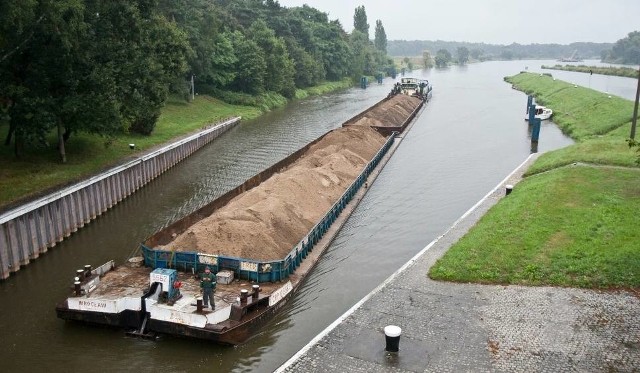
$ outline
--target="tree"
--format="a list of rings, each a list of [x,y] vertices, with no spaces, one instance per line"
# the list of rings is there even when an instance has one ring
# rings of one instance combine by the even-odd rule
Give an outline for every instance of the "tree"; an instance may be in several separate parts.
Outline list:
[[[383,26],[381,21],[380,20],[376,20],[375,36],[374,40],[374,44],[377,50],[381,51],[382,52],[386,55],[387,51],[387,38],[384,27]]]
[[[235,52],[238,62],[236,66],[236,75],[230,86],[236,90],[252,94],[258,94],[264,91],[265,85],[267,66],[264,52],[255,41],[247,39],[240,31],[235,31],[232,35],[232,40]]]
[[[612,48],[608,57],[615,62],[626,64],[640,64],[640,31],[634,31],[629,33],[626,37],[617,41]]]
[[[470,51],[470,56],[475,60],[481,60],[484,53],[483,49],[475,48]]]
[[[429,68],[433,67],[434,63],[431,55],[429,51],[428,50],[424,50],[422,54],[423,68]]]
[[[147,0],[109,2],[70,0],[35,0],[23,2],[14,0],[3,4],[3,11],[19,15],[17,32],[9,32],[3,41],[10,51],[20,51],[2,56],[0,85],[5,96],[11,103],[8,111],[11,129],[6,142],[10,143],[13,134],[16,151],[25,143],[34,146],[46,145],[47,135],[53,130],[57,130],[57,141],[61,162],[66,162],[65,143],[74,132],[87,132],[109,137],[124,129],[150,134],[166,97],[169,83],[185,71],[188,47],[183,34],[157,12],[156,2]]]
[[[354,29],[350,37],[350,41],[351,49],[353,53],[351,73],[353,77],[358,78],[362,75],[373,75],[375,62],[373,48],[370,41],[364,33]]]
[[[500,54],[500,58],[504,60],[512,60],[513,58],[513,52],[509,49],[503,49]]]
[[[459,64],[462,65],[467,63],[469,59],[469,50],[465,47],[458,47],[456,51],[457,53],[457,59]]]
[[[364,5],[363,6],[356,7],[354,15],[354,29],[364,34],[369,41],[369,25],[367,22],[367,17]]]
[[[130,1],[96,2],[87,13],[98,15],[89,19],[96,36],[92,49],[94,66],[104,74],[111,74],[116,84],[116,96],[122,118],[121,128],[148,136],[153,130],[161,109],[168,95],[170,84],[185,73],[187,69],[187,57],[191,52],[186,36],[176,25],[161,15],[154,1],[144,0]]]
[[[292,97],[295,93],[294,73],[294,65],[289,56],[284,40],[276,36],[274,31],[268,27],[265,21],[258,20],[253,23],[248,32],[252,40],[261,48],[264,53],[266,65],[266,71],[265,90],[276,92],[288,97]]]
[[[295,66],[295,72],[294,79],[296,87],[304,88],[318,84],[323,80],[326,74],[322,63],[318,63],[317,59],[310,53],[300,46],[294,38],[287,38],[286,40],[288,49]]]
[[[354,59],[354,53],[351,45],[349,36],[344,31],[339,21],[335,20],[325,24],[318,24],[314,30],[314,34],[318,35],[319,41],[319,51],[322,57],[324,67],[327,79],[334,80],[338,80],[350,75],[352,71],[351,67]]]
[[[436,54],[435,61],[436,67],[446,67],[450,62],[452,58],[451,54],[448,50],[444,49],[439,49]]]

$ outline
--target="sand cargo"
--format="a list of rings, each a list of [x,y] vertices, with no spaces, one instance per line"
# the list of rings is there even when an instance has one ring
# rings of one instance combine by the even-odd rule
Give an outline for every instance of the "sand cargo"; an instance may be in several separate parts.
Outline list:
[[[120,327],[136,335],[151,337],[159,333],[198,338],[226,344],[240,344],[256,333],[261,324],[282,306],[298,288],[359,202],[402,138],[397,136],[413,119],[427,100],[400,94],[390,96],[304,147],[198,210],[149,237],[140,246],[140,254],[117,266],[111,261],[95,269],[87,265],[77,271],[72,294],[55,308],[59,318]],[[208,266],[216,275],[217,285],[214,295],[214,309],[202,307],[198,275]]]

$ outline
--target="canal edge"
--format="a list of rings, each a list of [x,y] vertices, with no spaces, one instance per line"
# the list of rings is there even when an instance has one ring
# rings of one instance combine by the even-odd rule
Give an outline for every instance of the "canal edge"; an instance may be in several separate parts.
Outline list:
[[[125,163],[95,175],[68,187],[61,189],[0,214],[0,282],[25,266],[87,224],[181,161],[217,138],[231,128],[240,123],[241,117],[233,117],[216,124],[204,126],[205,129],[151,151]]]
[[[384,281],[371,291],[319,333],[306,345],[274,371],[276,373],[284,373],[312,348],[350,316],[372,297],[392,282],[402,273],[410,267],[444,237],[452,231],[481,205],[486,202],[507,185],[515,185],[522,179],[522,175],[529,166],[539,155],[539,153],[532,153],[508,175],[475,204],[456,220],[444,233],[437,237],[421,250],[402,266],[388,277]],[[498,203],[496,201],[491,204]],[[476,219],[479,220],[481,216]]]

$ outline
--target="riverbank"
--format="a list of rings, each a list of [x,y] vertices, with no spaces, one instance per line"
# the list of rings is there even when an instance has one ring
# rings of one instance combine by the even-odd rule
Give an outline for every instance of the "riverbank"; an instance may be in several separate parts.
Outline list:
[[[581,65],[565,65],[555,64],[557,65],[550,66],[542,65],[541,68],[544,69],[578,72],[592,74],[597,74],[604,75],[625,77],[632,78],[636,78],[638,75],[638,70],[634,68],[628,67],[604,67]]]
[[[272,108],[287,104],[286,100],[279,100],[268,107],[260,107],[244,105],[234,105],[206,95],[198,95],[192,103],[173,98],[168,101],[151,136],[144,136],[132,134],[122,134],[112,139],[82,133],[74,134],[66,144],[67,164],[59,164],[56,146],[25,151],[21,159],[16,160],[13,154],[13,148],[6,146],[0,147],[0,211],[74,183],[161,145],[197,131],[206,125],[218,122],[232,116],[240,116],[244,119],[253,119]],[[336,82],[327,82],[318,86],[296,91],[297,98],[324,94],[354,86],[349,79]],[[0,137],[4,138],[9,127],[3,124],[0,128]],[[129,144],[135,144],[135,149],[130,149]],[[53,136],[48,143],[55,144]]]
[[[638,290],[640,286],[640,253],[636,248],[639,238],[636,214],[640,207],[640,170],[635,162],[636,154],[628,146],[625,140],[629,133],[633,104],[629,101],[555,80],[548,76],[523,73],[505,79],[523,92],[535,95],[537,101],[554,110],[553,121],[576,141],[575,145],[544,154],[527,170],[525,180],[517,186],[509,197],[492,209],[429,270],[430,278],[437,280],[494,284],[545,285],[602,289],[621,288]]]
[[[424,269],[430,267],[473,227],[482,223],[483,216],[495,206],[502,204],[513,196],[505,197],[504,186],[509,183],[518,186],[523,174],[535,156],[526,161],[467,212],[442,235],[433,241],[407,263],[324,330],[275,372],[384,372],[393,371],[428,372],[601,371],[633,371],[640,363],[637,319],[640,315],[640,299],[631,292],[605,292],[557,287],[537,287],[470,284],[435,281],[424,275]],[[384,328],[390,324],[401,328],[399,352],[386,353]]]

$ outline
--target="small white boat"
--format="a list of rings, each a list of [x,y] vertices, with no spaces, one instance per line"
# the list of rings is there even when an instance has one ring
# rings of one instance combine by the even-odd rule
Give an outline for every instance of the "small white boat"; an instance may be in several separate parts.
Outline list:
[[[545,120],[549,119],[552,115],[553,114],[552,110],[543,106],[536,105],[535,110],[535,117],[536,119]],[[525,120],[529,121],[529,114],[528,112],[525,116]]]

